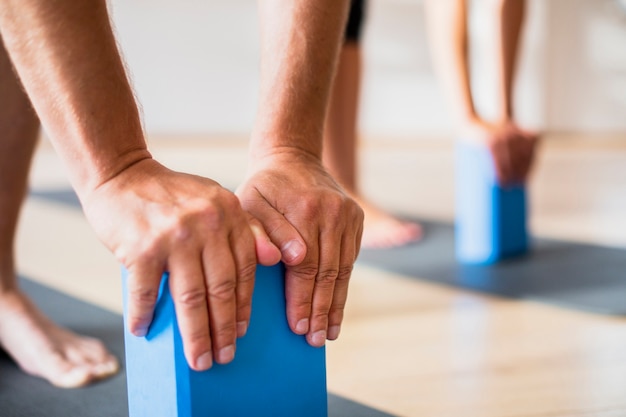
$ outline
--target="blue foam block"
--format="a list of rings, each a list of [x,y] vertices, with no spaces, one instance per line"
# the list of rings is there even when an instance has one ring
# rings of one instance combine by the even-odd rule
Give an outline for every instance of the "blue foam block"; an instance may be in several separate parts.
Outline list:
[[[491,264],[509,257],[521,255],[528,251],[527,215],[526,193],[523,184],[504,188],[498,185],[494,165],[490,154],[486,148],[461,141],[456,146],[456,212],[455,216],[456,256],[459,262],[473,264]]]
[[[253,297],[252,316],[247,334],[237,342],[237,351],[234,361],[226,365],[215,364],[208,371],[196,372],[188,367],[183,352],[182,343],[168,286],[168,277],[164,275],[153,322],[146,337],[141,338],[131,335],[126,328],[125,339],[129,409],[129,417],[242,417],[247,416],[298,417],[327,417],[327,399],[325,357],[325,349],[311,347],[302,336],[295,335],[288,327],[285,311],[284,268],[281,264],[273,267],[258,267]],[[124,305],[126,310],[126,275],[124,271]]]

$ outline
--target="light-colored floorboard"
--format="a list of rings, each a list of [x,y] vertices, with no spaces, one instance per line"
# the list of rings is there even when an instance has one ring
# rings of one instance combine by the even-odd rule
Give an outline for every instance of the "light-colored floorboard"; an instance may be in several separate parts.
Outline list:
[[[626,319],[596,315],[529,302],[497,298],[420,281],[360,265],[355,268],[341,340],[328,344],[328,384],[331,391],[400,416],[475,417],[603,417],[626,416]],[[620,139],[553,137],[543,144],[531,185],[532,231],[538,235],[626,248],[626,141]],[[120,311],[121,299],[118,264],[95,237],[79,211],[29,198],[19,230],[18,265],[23,274],[114,311]],[[394,143],[366,142],[362,150],[362,185],[368,196],[391,210],[409,215],[451,221],[453,214],[452,142],[443,140]],[[212,141],[163,138],[151,142],[155,156],[172,168],[213,177],[226,186],[235,187],[245,177],[246,143],[240,138]],[[38,189],[55,189],[68,187],[63,170],[50,147],[44,144],[39,150],[32,176],[32,187]]]

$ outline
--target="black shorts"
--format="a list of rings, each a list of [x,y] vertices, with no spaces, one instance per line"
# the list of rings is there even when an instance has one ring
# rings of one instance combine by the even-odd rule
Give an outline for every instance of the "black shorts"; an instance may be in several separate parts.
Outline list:
[[[346,43],[350,42],[354,43],[358,43],[360,39],[362,25],[364,17],[364,11],[366,4],[366,0],[352,0],[351,3],[349,14],[344,37]]]

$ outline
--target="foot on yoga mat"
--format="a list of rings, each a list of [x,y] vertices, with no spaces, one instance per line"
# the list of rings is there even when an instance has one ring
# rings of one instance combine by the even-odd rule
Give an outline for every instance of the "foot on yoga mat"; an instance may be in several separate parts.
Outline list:
[[[10,358],[0,351],[0,417],[65,417],[69,416],[92,417],[128,417],[128,408],[126,378],[124,371],[114,377],[83,388],[68,390],[54,387],[44,380],[27,375],[20,370]],[[101,339],[120,360],[124,368],[124,338],[122,316],[81,301],[27,279],[21,279],[21,285],[43,311],[58,323],[80,333]],[[329,393],[328,400],[328,417],[393,417],[388,414]]]

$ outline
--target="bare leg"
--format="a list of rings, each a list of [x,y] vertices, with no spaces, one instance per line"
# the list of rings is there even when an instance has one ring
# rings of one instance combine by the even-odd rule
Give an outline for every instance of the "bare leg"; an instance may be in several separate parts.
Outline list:
[[[493,0],[494,11],[494,19],[496,26],[496,33],[501,34],[496,39],[496,62],[499,67],[497,73],[499,77],[500,88],[498,90],[500,93],[500,119],[509,121],[513,119],[513,105],[512,107],[513,87],[518,51],[519,42],[525,11],[525,0]]]
[[[44,316],[19,288],[14,263],[14,240],[20,208],[26,192],[28,172],[39,132],[39,122],[19,82],[13,73],[9,59],[0,39],[0,125],[0,345],[17,363],[27,373],[44,378],[55,385],[63,387],[75,387],[84,385],[91,381],[116,373],[119,367],[117,360],[108,352],[100,341],[79,336],[57,326]]]
[[[362,247],[379,248],[400,246],[420,239],[422,235],[422,230],[419,224],[399,220],[365,199],[359,189],[357,176],[358,172],[357,153],[358,148],[356,128],[361,68],[361,54],[359,44],[352,42],[346,42],[341,51],[337,72],[334,84],[325,128],[323,157],[325,165],[329,171],[352,197],[358,202],[364,211],[365,216],[362,243]]]
[[[426,3],[428,14],[428,26],[432,44],[433,57],[450,103],[459,125],[459,133],[462,139],[485,145],[491,154],[499,181],[504,184],[515,184],[525,181],[528,176],[534,155],[537,138],[536,134],[525,131],[518,126],[513,117],[513,84],[518,45],[524,14],[525,0],[491,0],[489,18],[494,25],[494,61],[497,76],[494,81],[498,88],[499,107],[496,120],[487,120],[477,113],[474,105],[469,74],[467,19],[468,0],[430,0]]]

